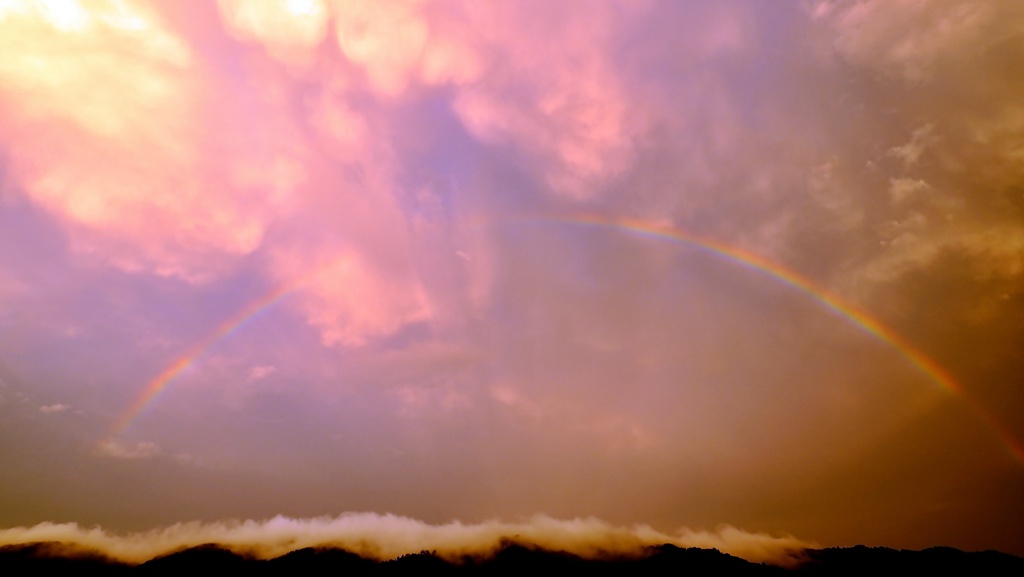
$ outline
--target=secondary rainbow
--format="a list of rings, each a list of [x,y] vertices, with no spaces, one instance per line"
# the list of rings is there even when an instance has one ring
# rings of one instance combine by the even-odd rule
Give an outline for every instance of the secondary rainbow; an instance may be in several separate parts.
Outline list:
[[[968,394],[952,375],[939,364],[898,333],[856,306],[846,301],[836,294],[776,262],[771,261],[748,251],[702,236],[658,224],[630,218],[612,218],[598,215],[584,214],[557,218],[521,218],[519,222],[545,224],[564,223],[613,229],[659,240],[687,245],[760,272],[810,297],[863,331],[896,350],[929,379],[947,391],[955,394],[968,404],[1002,442],[1016,460],[1024,465],[1024,444],[1017,440],[1016,436]]]

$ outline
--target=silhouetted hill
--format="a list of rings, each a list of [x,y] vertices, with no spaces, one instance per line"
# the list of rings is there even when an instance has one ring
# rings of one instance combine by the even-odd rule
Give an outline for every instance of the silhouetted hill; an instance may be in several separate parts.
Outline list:
[[[267,562],[267,575],[298,575],[315,577],[329,575],[333,577],[368,575],[374,570],[376,563],[346,550],[334,548],[303,548],[274,559]]]
[[[875,572],[913,574],[1024,576],[1024,558],[993,551],[965,552],[950,548],[936,548],[914,551],[859,546],[805,551],[803,564],[789,568],[753,563],[712,549],[681,548],[670,545],[652,547],[636,557],[606,555],[591,559],[560,551],[547,550],[509,541],[490,557],[467,557],[455,564],[425,550],[380,563],[337,548],[304,548],[270,560],[261,560],[238,554],[216,544],[201,545],[155,558],[136,566],[113,560],[101,553],[81,546],[58,543],[36,543],[0,547],[0,576],[34,575],[147,576],[184,575],[190,572],[266,577],[292,575],[326,575],[356,577],[394,577],[410,575],[473,577],[507,576],[529,574],[584,574],[597,577],[630,576],[702,576],[707,575],[801,577],[863,575]]]
[[[179,576],[201,568],[205,572],[211,572],[218,575],[236,575],[245,574],[250,570],[261,566],[265,563],[235,553],[216,544],[205,544],[155,558],[135,567],[133,573],[148,576]]]
[[[681,548],[668,544],[652,548],[652,555],[634,562],[631,566],[637,567],[638,574],[656,576],[678,575],[682,567],[686,569],[687,575],[724,575],[737,576],[760,575],[779,575],[789,573],[785,570],[775,566],[752,563],[740,558],[723,553],[715,549]]]
[[[849,548],[832,548],[807,551],[807,562],[801,566],[800,573],[810,576],[825,575],[830,576],[861,575],[884,568],[896,572],[928,572],[945,575],[995,575],[1024,576],[1024,558],[1014,556],[994,551],[966,552],[947,547],[937,547],[918,551],[873,547],[857,546]]]
[[[128,575],[133,567],[129,565],[115,561],[102,553],[82,546],[55,542],[40,542],[21,545],[0,546],[0,575],[70,575],[78,573],[101,576]]]

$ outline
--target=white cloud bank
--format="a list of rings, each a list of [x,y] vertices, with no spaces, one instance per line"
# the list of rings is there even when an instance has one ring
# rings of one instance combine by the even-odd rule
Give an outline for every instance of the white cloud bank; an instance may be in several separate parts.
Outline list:
[[[208,523],[182,523],[141,533],[113,534],[98,527],[84,528],[75,523],[41,523],[32,527],[22,527],[0,530],[0,546],[38,542],[58,542],[94,548],[116,559],[137,563],[181,549],[208,543],[214,543],[262,558],[273,558],[301,548],[321,546],[339,547],[378,560],[392,559],[405,554],[431,550],[448,559],[458,559],[466,555],[485,556],[493,553],[508,540],[590,557],[606,554],[628,555],[641,553],[644,547],[667,544],[683,547],[713,548],[752,561],[786,565],[798,559],[804,549],[816,546],[791,536],[772,536],[760,533],[751,533],[726,525],[709,532],[680,529],[671,534],[660,532],[646,525],[615,526],[592,517],[562,520],[539,515],[520,522],[489,521],[476,524],[451,523],[434,525],[406,517],[368,513],[348,513],[332,518],[297,519],[280,516],[261,521],[231,521]]]

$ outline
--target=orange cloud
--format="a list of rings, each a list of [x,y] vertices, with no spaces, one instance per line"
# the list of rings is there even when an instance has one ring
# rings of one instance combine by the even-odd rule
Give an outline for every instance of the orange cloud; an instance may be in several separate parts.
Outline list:
[[[855,3],[818,2],[814,11],[816,18],[830,20],[834,33],[834,47],[840,56],[855,65],[873,68],[882,73],[912,82],[926,81],[939,68],[964,59],[969,52],[986,46],[1001,36],[1014,33],[1002,26],[1004,7],[997,4],[965,2],[958,0],[869,0]],[[987,36],[987,41],[978,41]]]

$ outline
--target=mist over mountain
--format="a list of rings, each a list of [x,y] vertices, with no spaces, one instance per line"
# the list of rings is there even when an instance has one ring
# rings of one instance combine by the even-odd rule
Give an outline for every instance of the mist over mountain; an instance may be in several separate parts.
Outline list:
[[[597,576],[735,575],[740,576],[831,576],[894,572],[920,574],[1018,576],[1024,569],[1024,558],[991,551],[970,553],[950,548],[935,548],[917,551],[862,547],[805,550],[798,559],[784,566],[750,562],[712,549],[680,548],[670,545],[651,546],[629,555],[606,553],[583,557],[566,552],[542,549],[528,544],[506,541],[490,555],[467,555],[459,559],[447,559],[427,550],[386,560],[369,559],[343,549],[324,547],[299,549],[271,559],[258,559],[212,544],[201,545],[151,559],[140,564],[129,564],[111,559],[97,552],[56,543],[38,543],[0,547],[0,570],[9,575],[23,575],[58,572],[63,575],[132,576],[169,576],[196,572],[267,577],[282,575],[318,575],[383,576],[430,575],[460,577],[520,575],[527,573],[566,575],[580,573]]]

